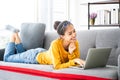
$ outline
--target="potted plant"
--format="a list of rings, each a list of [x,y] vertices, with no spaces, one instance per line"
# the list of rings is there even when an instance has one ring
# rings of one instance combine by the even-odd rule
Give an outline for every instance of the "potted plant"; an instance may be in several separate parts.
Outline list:
[[[91,13],[90,16],[90,24],[93,25],[94,25],[95,21],[96,16],[97,18],[97,13]]]

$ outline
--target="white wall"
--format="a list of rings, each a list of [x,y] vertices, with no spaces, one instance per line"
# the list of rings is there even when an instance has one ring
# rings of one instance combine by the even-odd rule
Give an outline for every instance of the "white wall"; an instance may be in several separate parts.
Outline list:
[[[87,5],[82,5],[81,6],[82,2],[81,0],[70,0],[70,19],[73,24],[74,24],[75,28],[77,28],[77,30],[80,29],[87,29],[87,25],[88,23],[87,24],[88,19],[87,14],[88,16],[87,10],[88,12],[87,7]]]

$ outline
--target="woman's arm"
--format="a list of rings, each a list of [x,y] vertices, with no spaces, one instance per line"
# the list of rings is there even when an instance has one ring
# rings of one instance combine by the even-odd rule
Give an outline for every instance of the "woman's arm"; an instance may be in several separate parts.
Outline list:
[[[51,44],[50,51],[51,51],[52,61],[53,62],[53,65],[55,69],[67,68],[71,66],[77,65],[75,63],[74,59],[79,58],[80,56],[79,48],[78,47],[76,47],[75,51],[73,51],[73,53],[68,55],[68,59],[70,60],[68,62],[64,62],[64,63],[62,61],[63,60],[63,57],[61,57],[61,55],[60,55],[61,52],[59,48],[61,47],[57,43],[53,43]],[[78,46],[78,45],[77,46]]]
[[[62,58],[60,55],[61,51],[59,49],[60,46],[56,43],[52,43],[50,47],[51,54],[52,60],[53,65],[55,69],[67,68],[71,66],[75,65],[74,60],[70,60],[67,62],[63,63],[62,60],[64,60],[60,58]]]
[[[79,64],[79,65],[84,65],[85,64],[85,61],[84,60],[80,59],[80,51],[79,51],[79,44],[77,40],[75,44],[72,44],[72,47],[71,48],[74,48],[72,49],[73,50],[72,53],[69,54],[68,56],[69,60],[71,60],[74,59],[74,63]],[[76,48],[76,49],[75,48]],[[75,50],[74,50],[75,49]]]

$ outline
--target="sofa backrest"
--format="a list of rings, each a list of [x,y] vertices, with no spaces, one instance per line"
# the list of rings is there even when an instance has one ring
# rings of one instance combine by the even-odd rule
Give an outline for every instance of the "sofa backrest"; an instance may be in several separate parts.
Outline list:
[[[42,46],[46,49],[49,49],[50,45],[52,41],[59,37],[57,33],[57,32],[52,31],[54,32],[49,31],[51,32],[45,32],[44,42],[43,45],[45,46]]]
[[[90,48],[103,48],[105,47],[112,48],[112,50],[107,64],[112,65],[117,65],[117,60],[118,56],[120,53],[120,29],[107,29],[103,30],[81,30],[77,31],[77,38],[79,42],[80,48],[81,58],[85,60],[88,52],[89,47]],[[44,48],[49,49],[50,43],[55,39],[58,37],[59,37],[57,33],[58,32],[47,32],[45,33],[44,44]]]
[[[96,41],[96,48],[107,47],[113,48],[112,49],[108,62],[108,64],[115,65],[117,65],[118,61],[118,56],[120,53],[120,29],[111,29],[113,30],[109,29],[111,30],[102,30],[97,32]]]

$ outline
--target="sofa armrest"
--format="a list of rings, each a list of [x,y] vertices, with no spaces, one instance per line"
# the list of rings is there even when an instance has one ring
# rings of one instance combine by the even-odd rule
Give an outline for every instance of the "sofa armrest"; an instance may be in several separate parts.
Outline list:
[[[3,61],[3,58],[5,49],[0,49],[0,61]]]
[[[118,57],[118,78],[120,78],[120,54]]]

